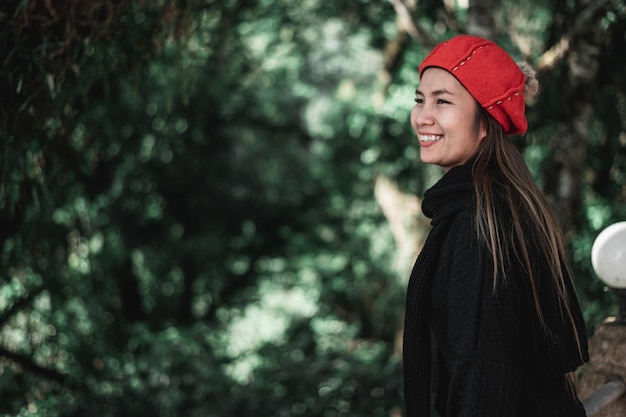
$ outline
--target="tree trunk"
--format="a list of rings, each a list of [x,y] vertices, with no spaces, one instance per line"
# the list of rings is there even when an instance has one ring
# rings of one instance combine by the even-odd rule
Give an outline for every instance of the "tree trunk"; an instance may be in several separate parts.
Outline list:
[[[600,23],[601,13],[596,13],[572,34],[569,40],[569,49],[566,55],[568,70],[568,75],[561,86],[563,105],[563,111],[557,123],[556,133],[551,142],[551,157],[547,162],[544,172],[544,189],[556,212],[562,227],[566,231],[573,227],[576,216],[581,206],[581,195],[582,169],[587,152],[587,144],[589,125],[594,112],[594,99],[595,87],[602,47],[602,31]],[[582,5],[589,10],[594,6],[592,0],[585,0]]]
[[[488,39],[493,39],[496,31],[495,20],[493,14],[500,6],[500,0],[470,0],[469,3],[468,18],[467,33],[473,35],[482,37]]]

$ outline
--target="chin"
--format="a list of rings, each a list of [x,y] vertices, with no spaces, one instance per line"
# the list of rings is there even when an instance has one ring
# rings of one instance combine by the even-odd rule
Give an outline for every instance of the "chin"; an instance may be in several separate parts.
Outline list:
[[[430,157],[427,155],[420,155],[420,159],[422,163],[428,164],[432,164],[439,165],[438,160],[437,158]]]

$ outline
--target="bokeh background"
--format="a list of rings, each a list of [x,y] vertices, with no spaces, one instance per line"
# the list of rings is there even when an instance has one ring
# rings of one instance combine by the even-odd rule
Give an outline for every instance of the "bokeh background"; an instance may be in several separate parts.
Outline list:
[[[612,299],[590,266],[592,241],[605,226],[626,219],[626,2],[622,0],[335,0],[88,0],[2,0],[0,12],[0,416],[274,417],[285,416],[401,416],[400,338],[407,276],[430,225],[420,212],[421,195],[442,173],[419,162],[419,147],[408,124],[420,61],[437,42],[463,32],[494,39],[516,58],[536,67],[542,90],[528,109],[529,133],[512,139],[523,153],[535,177],[552,202],[562,223],[589,332],[614,310]]]

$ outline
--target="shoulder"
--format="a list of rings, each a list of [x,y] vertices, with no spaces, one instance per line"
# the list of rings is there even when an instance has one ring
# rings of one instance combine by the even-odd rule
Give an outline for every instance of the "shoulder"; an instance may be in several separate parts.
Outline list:
[[[478,235],[476,226],[475,213],[469,209],[458,212],[454,217],[451,222],[449,230],[447,234],[445,245],[448,246],[452,245],[466,247],[478,245]]]
[[[485,251],[477,232],[474,213],[469,210],[464,210],[457,213],[452,220],[448,231],[442,245],[439,262],[443,267],[451,273],[458,273],[465,272],[460,275],[466,275],[475,269],[479,269],[483,262]]]

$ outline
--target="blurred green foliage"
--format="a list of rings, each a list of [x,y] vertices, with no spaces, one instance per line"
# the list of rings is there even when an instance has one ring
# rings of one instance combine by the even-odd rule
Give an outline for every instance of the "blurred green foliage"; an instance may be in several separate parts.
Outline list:
[[[418,149],[408,124],[419,63],[429,47],[412,42],[403,50],[388,83],[381,81],[386,47],[398,34],[397,14],[387,1],[295,1],[285,0],[44,2],[13,0],[0,5],[1,74],[0,215],[0,415],[5,416],[361,416],[391,416],[402,407],[397,334],[401,327],[406,278],[394,266],[396,251],[393,235],[373,193],[374,179],[381,173],[395,180],[406,192],[419,195],[441,174],[418,163]],[[601,62],[607,84],[599,86],[579,222],[571,237],[572,257],[590,329],[609,313],[610,298],[590,268],[589,254],[594,237],[604,226],[626,217],[624,178],[626,150],[624,81],[610,55]],[[525,39],[531,61],[549,44],[554,10],[565,7],[558,2],[503,3],[495,15],[502,26],[501,41],[510,47],[513,35]],[[561,105],[548,88],[529,112],[531,131],[521,146],[539,182],[554,128],[551,118]],[[444,12],[441,1],[421,1],[414,16],[440,40],[449,35],[450,12],[464,25],[467,8]],[[606,15],[607,43],[621,48],[626,15],[623,1]]]

